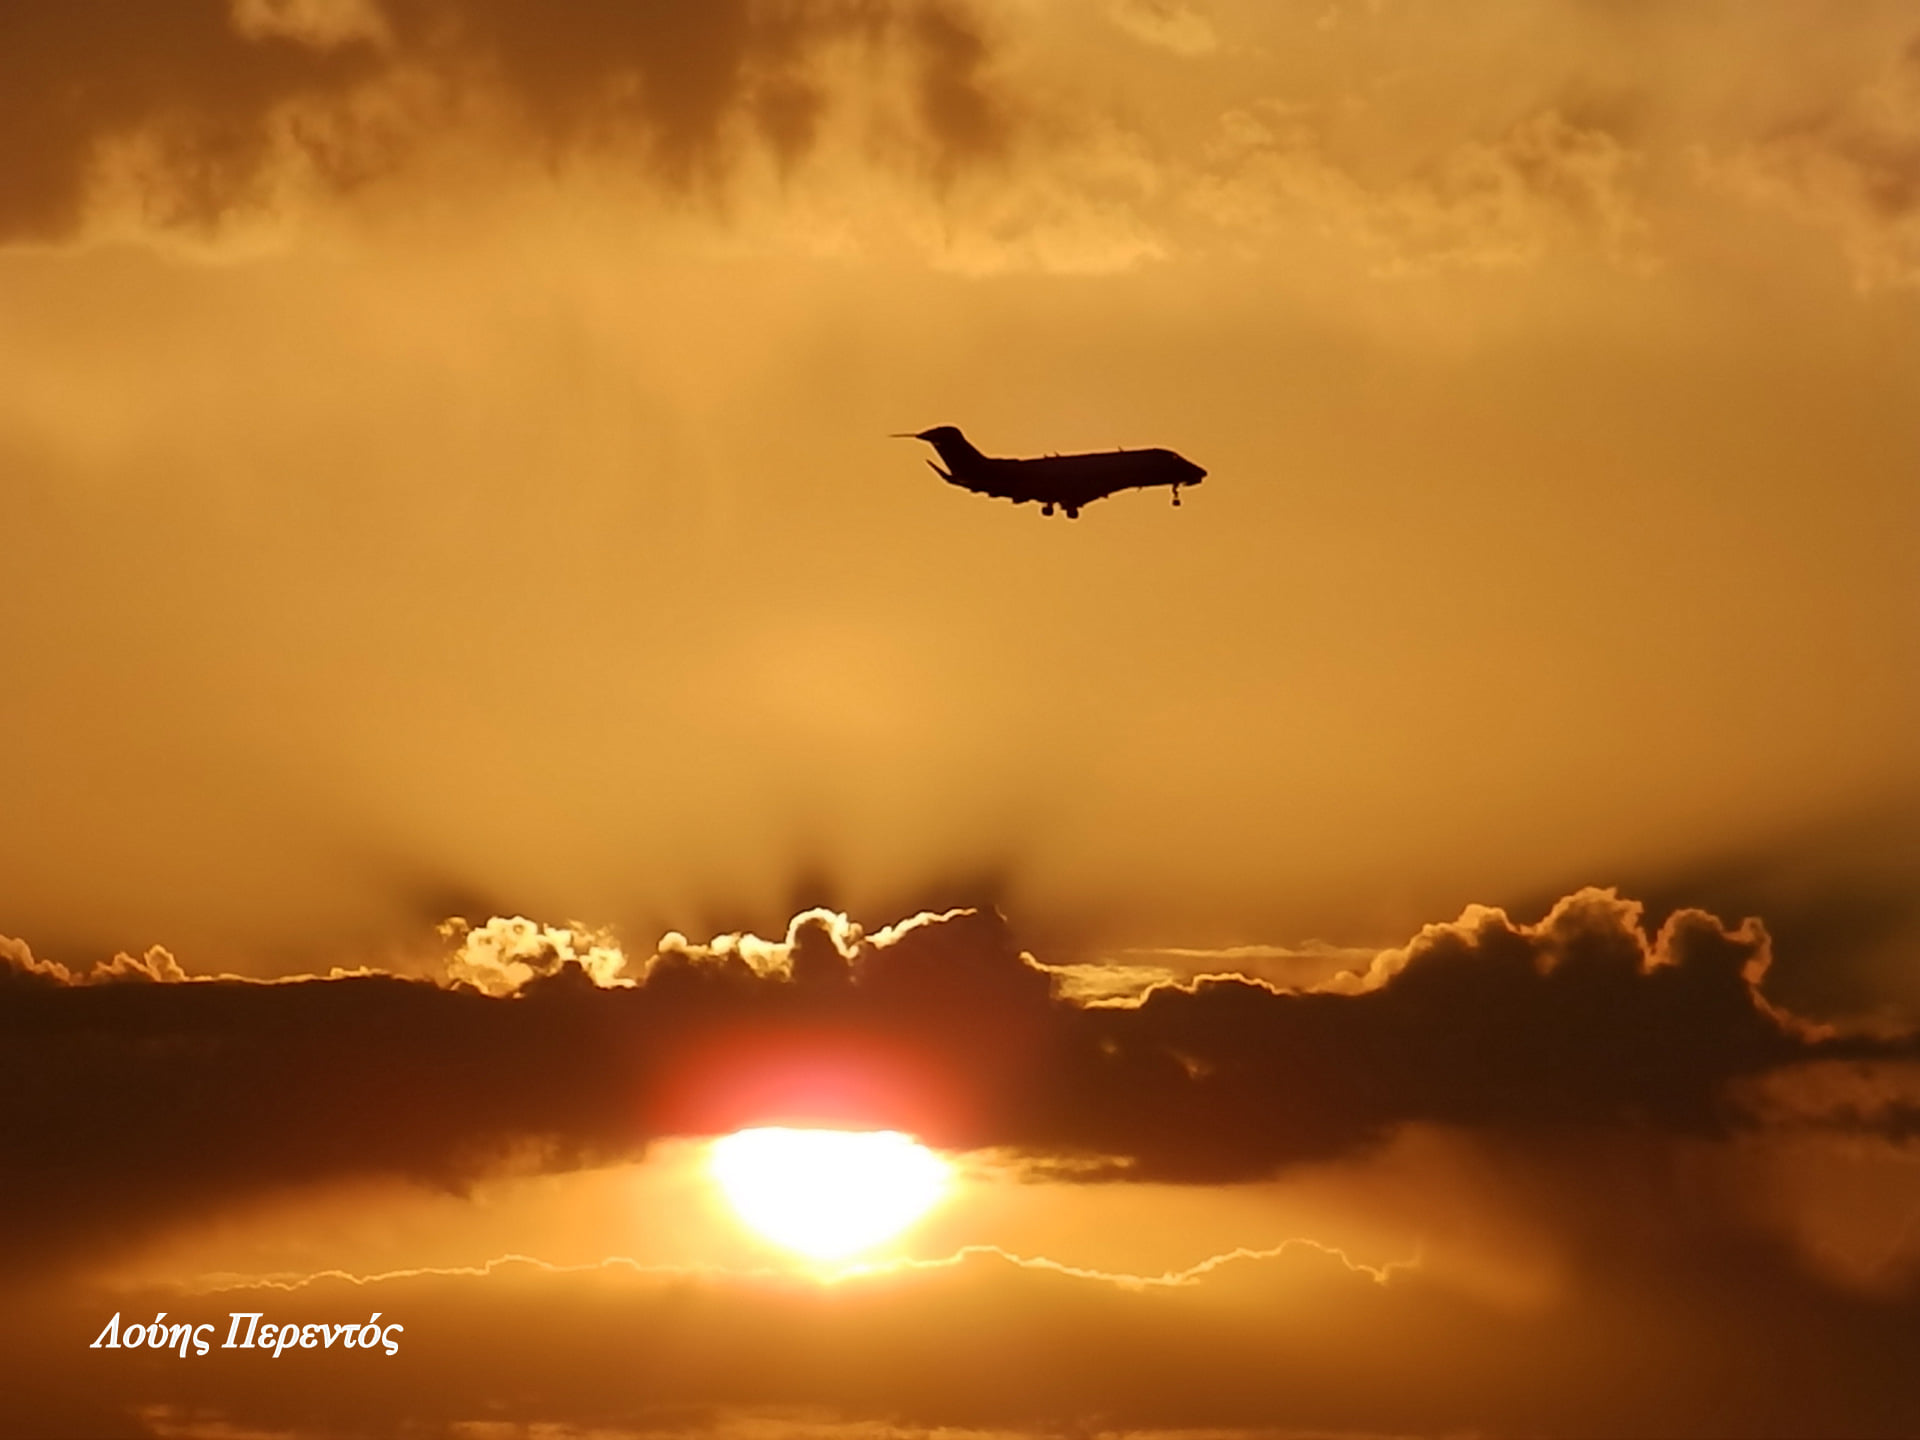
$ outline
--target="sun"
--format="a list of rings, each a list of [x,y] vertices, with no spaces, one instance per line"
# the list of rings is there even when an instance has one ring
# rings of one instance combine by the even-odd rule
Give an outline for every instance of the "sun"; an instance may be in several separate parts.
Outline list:
[[[952,1174],[950,1165],[906,1134],[893,1131],[864,1132],[769,1127],[743,1130],[712,1142],[709,1170],[738,1216],[761,1236],[809,1258],[822,1261],[842,1260],[893,1238],[926,1213],[946,1193]]]

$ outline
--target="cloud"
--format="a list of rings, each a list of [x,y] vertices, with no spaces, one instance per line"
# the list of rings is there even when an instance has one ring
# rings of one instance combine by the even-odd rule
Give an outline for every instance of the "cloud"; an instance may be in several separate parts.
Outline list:
[[[1723,914],[1764,914],[1774,959],[1767,976],[1767,992],[1779,1005],[1822,1019],[1904,1028],[1920,1010],[1920,977],[1910,959],[1920,946],[1920,810],[1909,796],[1893,792],[1866,811],[1840,815],[1764,837],[1747,836],[1738,844],[1678,865],[1640,867],[1621,876],[1621,887],[1641,899],[1654,917],[1691,905]],[[1517,908],[1545,907],[1557,892],[1530,897]]]
[[[451,969],[485,989],[367,973],[294,981],[181,980],[176,966],[127,962],[82,983],[11,945],[1,977],[0,1159],[11,1177],[0,1220],[17,1260],[38,1246],[118,1234],[271,1188],[359,1177],[398,1177],[450,1189],[510,1169],[559,1170],[635,1157],[654,1137],[721,1133],[758,1121],[904,1127],[941,1146],[1096,1161],[1073,1173],[1194,1183],[1254,1179],[1299,1163],[1358,1153],[1417,1122],[1523,1137],[1623,1128],[1712,1139],[1758,1123],[1732,1085],[1810,1061],[1913,1056],[1912,1038],[1844,1037],[1811,1030],[1763,999],[1768,937],[1753,920],[1729,930],[1699,911],[1680,911],[1649,941],[1637,906],[1603,891],[1581,891],[1533,926],[1486,908],[1434,927],[1335,989],[1300,992],[1222,977],[1151,989],[1137,1004],[1083,1005],[1056,993],[1056,978],[1020,951],[999,915],[974,910],[924,916],[870,935],[837,915],[808,911],[779,943],[730,936],[703,947],[669,935],[635,984],[619,986],[610,948],[516,920],[465,932]]]
[[[1807,1128],[1843,1134],[1867,1134],[1903,1143],[1920,1139],[1920,1061],[1810,1063],[1783,1074],[1760,1077],[1750,1084],[1750,1102],[1771,1126]]]
[[[596,986],[633,983],[620,977],[627,958],[610,935],[588,932],[581,928],[542,926],[522,917],[494,917],[476,929],[457,917],[442,924],[441,935],[460,940],[446,964],[447,978],[493,995],[511,995],[537,976],[550,975],[576,965]]]
[[[152,946],[139,958],[121,952],[110,960],[96,963],[90,971],[76,973],[60,962],[38,959],[24,941],[0,935],[0,958],[14,975],[64,985],[106,984],[118,980],[142,980],[152,982],[182,982],[190,977],[165,947]]]
[[[746,144],[759,143],[788,165],[808,153],[819,116],[833,101],[818,61],[834,45],[903,58],[920,123],[917,140],[945,170],[961,167],[1004,142],[1003,113],[984,85],[987,45],[962,9],[936,0],[835,0],[802,6],[757,0],[646,4],[591,0],[556,8],[525,0],[196,0],[131,8],[108,0],[79,0],[67,6],[12,8],[0,22],[0,239],[58,241],[76,235],[101,208],[130,209],[147,228],[212,231],[236,214],[268,207],[290,184],[339,195],[399,169],[424,145],[467,131],[516,134],[549,163],[606,152],[631,160],[656,180],[680,188],[721,177]]]
[[[1707,176],[1727,190],[1836,235],[1860,289],[1920,287],[1920,35],[1915,35],[1875,79],[1752,142],[1724,154],[1702,159]]]
[[[1154,985],[1193,981],[1202,976],[1230,975],[1260,980],[1281,989],[1317,989],[1344,972],[1364,973],[1380,953],[1376,948],[1338,946],[1313,940],[1302,946],[1238,945],[1212,949],[1187,947],[1129,947],[1102,961],[1044,966],[1057,980],[1063,996],[1083,1001],[1140,999]]]
[[[1502,270],[1533,266],[1555,249],[1584,241],[1617,261],[1638,263],[1648,224],[1641,212],[1634,179],[1642,158],[1606,127],[1576,123],[1554,108],[1538,109],[1490,138],[1463,138],[1432,159],[1395,178],[1364,178],[1330,153],[1321,130],[1295,107],[1270,101],[1230,110],[1223,116],[1206,172],[1194,183],[1191,202],[1199,213],[1231,231],[1301,225],[1355,248],[1380,275],[1399,276],[1450,270]]]
[[[1218,48],[1218,38],[1211,21],[1206,15],[1173,0],[1115,0],[1109,11],[1112,21],[1123,30],[1144,43],[1164,48],[1182,57],[1195,57],[1211,53]]]
[[[1024,1434],[1276,1433],[1617,1435],[1903,1434],[1920,1422],[1920,1394],[1910,1367],[1916,1308],[1823,1290],[1751,1236],[1677,1234],[1627,1208],[1613,1215],[1614,1248],[1595,1260],[1577,1302],[1516,1314],[1462,1293],[1416,1267],[1376,1275],[1312,1243],[1225,1258],[1179,1285],[1126,1285],[985,1250],[821,1284],[797,1278],[645,1269],[618,1262],[565,1271],[515,1259],[469,1269],[313,1280],[195,1294],[171,1290],[81,1295],[9,1314],[2,1330],[20,1377],[8,1408],[43,1433],[125,1433],[128,1413],[244,1433],[441,1433],[752,1434],[921,1435],[958,1426]],[[374,1312],[403,1325],[397,1356],[290,1351],[279,1359],[219,1348],[233,1313],[259,1312],[268,1322],[364,1320]],[[185,1360],[84,1350],[112,1313],[215,1323],[209,1355]]]

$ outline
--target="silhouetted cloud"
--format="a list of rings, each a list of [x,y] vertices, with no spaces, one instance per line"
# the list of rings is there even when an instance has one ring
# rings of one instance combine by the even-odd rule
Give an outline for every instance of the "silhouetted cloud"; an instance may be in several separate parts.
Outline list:
[[[1891,793],[1869,811],[1838,815],[1777,834],[1743,837],[1739,843],[1680,864],[1634,866],[1618,877],[1620,890],[1638,897],[1655,920],[1678,908],[1701,907],[1718,914],[1764,915],[1774,961],[1767,975],[1767,992],[1777,1004],[1813,1018],[1901,1025],[1920,1009],[1920,977],[1910,959],[1920,945],[1920,810],[1909,796]],[[1508,907],[1523,913],[1546,907],[1560,891],[1551,889],[1520,899]]]
[[[1003,137],[1001,112],[983,86],[986,45],[962,9],[939,0],[831,0],[801,5],[770,0],[592,0],[556,7],[520,0],[184,0],[146,6],[77,0],[59,6],[13,6],[0,13],[0,239],[56,240],[75,234],[104,194],[151,226],[201,228],[268,201],[288,175],[332,191],[351,189],[399,166],[420,143],[482,121],[520,130],[549,161],[598,150],[629,154],[657,178],[679,186],[723,173],[741,145],[756,137],[787,165],[807,152],[829,94],[815,61],[834,42],[902,56],[923,125],[920,139],[944,168],[995,149]]]
[[[780,943],[735,936],[702,946],[669,935],[636,985],[604,942],[505,920],[466,934],[453,970],[497,992],[366,973],[297,981],[183,980],[165,952],[72,978],[11,945],[0,996],[5,1039],[0,1156],[10,1177],[0,1219],[15,1246],[163,1222],[189,1208],[266,1188],[372,1175],[456,1187],[505,1167],[559,1169],[632,1157],[656,1136],[723,1133],[746,1124],[803,1121],[906,1127],[940,1146],[1098,1159],[1083,1175],[1198,1182],[1241,1180],[1362,1149],[1412,1121],[1535,1136],[1615,1126],[1711,1138],[1756,1122],[1729,1084],[1814,1060],[1914,1056],[1913,1040],[1823,1035],[1769,1006],[1761,993],[1768,937],[1754,920],[1730,930],[1700,911],[1678,911],[1649,942],[1634,903],[1583,890],[1533,926],[1478,908],[1314,992],[1219,977],[1152,989],[1135,1004],[1080,1004],[1056,994],[1056,978],[1021,953],[997,913],[927,915],[872,935],[828,912],[803,913]]]

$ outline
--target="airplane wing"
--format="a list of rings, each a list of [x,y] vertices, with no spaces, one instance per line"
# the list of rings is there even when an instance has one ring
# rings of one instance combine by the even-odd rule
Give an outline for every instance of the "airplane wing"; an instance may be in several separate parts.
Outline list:
[[[1151,466],[1140,463],[1148,452],[1116,452],[1043,457],[1015,462],[1022,468],[1024,497],[1075,509],[1124,490],[1167,482]]]

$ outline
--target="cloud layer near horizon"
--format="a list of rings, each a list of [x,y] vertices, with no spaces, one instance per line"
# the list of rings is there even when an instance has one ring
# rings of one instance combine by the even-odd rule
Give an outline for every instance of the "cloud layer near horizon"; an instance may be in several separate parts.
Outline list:
[[[31,1330],[0,1323],[11,1353],[30,1362],[17,1414],[52,1434],[118,1431],[137,1413],[155,1433],[252,1427],[280,1434],[467,1433],[462,1426],[571,1426],[610,1436],[822,1436],[898,1440],[978,1426],[1000,1437],[1067,1433],[1272,1436],[1278,1433],[1616,1435],[1903,1435],[1920,1416],[1909,1360],[1920,1331],[1920,1309],[1822,1286],[1764,1239],[1627,1210],[1579,1265],[1580,1305],[1494,1306],[1414,1267],[1377,1276],[1310,1242],[1226,1259],[1200,1274],[1147,1285],[979,1251],[822,1284],[789,1278],[643,1269],[616,1262],[564,1271],[518,1260],[450,1271],[312,1280],[195,1292],[161,1289],[62,1298]],[[404,1326],[396,1356],[291,1351],[279,1358],[219,1348],[235,1311],[277,1322],[363,1322],[373,1311]],[[130,1323],[158,1314],[213,1325],[206,1357],[86,1351],[114,1312]],[[80,1387],[71,1378],[77,1352],[93,1378]]]
[[[1077,1004],[990,911],[924,916],[870,937],[826,911],[800,915],[783,943],[733,937],[702,947],[670,935],[636,984],[619,976],[614,953],[520,921],[466,934],[453,971],[499,992],[369,972],[299,980],[188,979],[162,950],[75,978],[10,941],[0,1006],[6,1036],[3,1158],[11,1184],[0,1217],[16,1260],[53,1242],[129,1237],[128,1194],[141,1196],[135,1224],[158,1226],[187,1211],[271,1188],[390,1176],[454,1188],[505,1169],[560,1170],[633,1158],[653,1139],[782,1122],[902,1127],[950,1150],[1002,1149],[1089,1178],[1230,1183],[1364,1150],[1414,1122],[1537,1137],[1619,1128],[1712,1139],[1791,1113],[1801,1122],[1898,1131],[1906,1111],[1897,1091],[1864,1108],[1848,1095],[1798,1107],[1754,1098],[1759,1081],[1816,1062],[1920,1057],[1912,1038],[1837,1037],[1808,1027],[1764,1001],[1767,937],[1757,921],[1729,930],[1701,911],[1679,911],[1649,940],[1637,905],[1591,889],[1564,899],[1537,925],[1478,908],[1316,991],[1290,991],[1231,976],[1156,987],[1134,1003]]]

